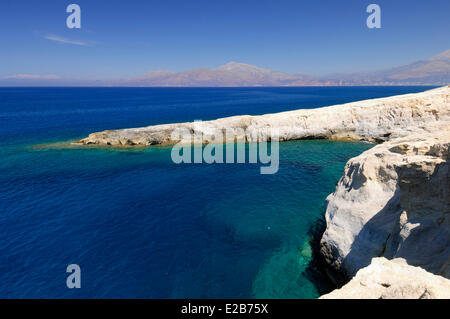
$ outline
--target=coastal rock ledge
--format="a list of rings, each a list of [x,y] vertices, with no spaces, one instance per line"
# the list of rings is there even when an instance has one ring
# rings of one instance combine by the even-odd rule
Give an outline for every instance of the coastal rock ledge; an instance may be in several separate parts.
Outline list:
[[[382,257],[373,259],[370,265],[358,271],[355,277],[347,284],[341,288],[320,297],[320,299],[446,299],[450,298],[450,281],[442,277],[434,275],[418,267],[409,266],[403,259],[388,260]]]
[[[206,144],[214,140],[214,133],[226,131],[227,135],[236,140],[251,142],[262,140],[270,140],[271,128],[277,129],[280,141],[304,139],[323,139],[380,142],[399,137],[405,136],[418,131],[428,131],[430,126],[436,123],[448,122],[450,118],[449,99],[450,87],[443,87],[423,92],[362,101],[314,109],[301,109],[293,111],[255,116],[236,116],[209,121],[156,125],[147,127],[113,130],[93,133],[78,142],[84,144],[123,146],[144,146],[160,144],[172,144],[180,142],[180,136],[172,133],[178,129],[185,129],[196,138],[202,135],[202,139]]]

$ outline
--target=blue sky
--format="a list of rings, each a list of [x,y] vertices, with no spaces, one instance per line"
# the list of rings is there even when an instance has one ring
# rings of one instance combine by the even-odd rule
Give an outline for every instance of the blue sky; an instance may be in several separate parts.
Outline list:
[[[65,78],[100,79],[118,79],[138,76],[148,71],[161,69],[179,71],[202,67],[213,68],[231,61],[241,62],[289,73],[308,73],[318,75],[337,72],[351,72],[371,70],[400,65],[430,57],[450,48],[450,0],[371,0],[270,1],[260,0],[210,0],[204,1],[154,0],[68,0],[1,0],[0,5],[0,77],[17,74],[56,75]],[[82,29],[67,29],[66,24],[66,8],[71,2],[81,6]],[[369,3],[379,4],[381,8],[382,29],[368,29],[365,22],[368,15],[366,8]]]

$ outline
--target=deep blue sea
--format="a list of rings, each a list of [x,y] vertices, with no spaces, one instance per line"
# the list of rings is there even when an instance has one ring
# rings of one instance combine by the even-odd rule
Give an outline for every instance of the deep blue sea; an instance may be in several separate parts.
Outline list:
[[[324,199],[333,191],[347,160],[369,148],[372,144],[319,141],[296,141],[280,143],[280,168],[276,175],[260,175],[258,164],[173,164],[168,146],[143,149],[106,149],[58,148],[52,143],[80,138],[99,130],[208,119],[234,115],[271,113],[302,108],[312,108],[364,99],[424,91],[426,87],[325,87],[321,88],[0,88],[0,298],[313,298],[332,288],[314,261],[315,240],[323,227]],[[81,289],[66,288],[66,266],[77,263],[81,268]]]

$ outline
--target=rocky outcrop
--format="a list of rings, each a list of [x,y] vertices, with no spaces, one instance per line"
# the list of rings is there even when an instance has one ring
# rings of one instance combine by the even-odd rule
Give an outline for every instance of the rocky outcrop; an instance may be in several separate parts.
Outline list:
[[[415,134],[380,144],[349,161],[334,193],[327,198],[326,219],[327,227],[321,241],[321,252],[330,266],[345,278],[351,278],[359,269],[368,265],[373,257],[382,256],[391,259],[400,257],[406,259],[408,264],[422,267],[430,272],[450,278],[450,171],[449,167],[450,129],[445,125],[434,127],[434,133]]]
[[[355,277],[348,283],[339,289],[337,289],[328,294],[321,296],[321,299],[446,299],[450,298],[450,280],[432,274],[418,267],[414,267],[409,265],[402,259],[387,260],[386,258],[381,257],[373,259],[370,265],[358,271]]]
[[[143,146],[159,144],[176,143],[180,141],[180,137],[172,133],[179,128],[185,129],[195,136],[202,136],[205,143],[211,142],[215,132],[222,132],[227,131],[233,139],[240,139],[250,142],[272,138],[269,128],[277,128],[280,141],[313,138],[320,138],[346,140],[362,140],[374,142],[381,142],[393,138],[405,136],[418,131],[427,131],[430,125],[450,120],[449,98],[450,94],[450,87],[443,87],[424,92],[356,102],[309,110],[302,109],[294,111],[256,116],[237,116],[210,121],[159,125],[137,128],[105,131],[91,134],[86,138],[81,140],[81,144],[91,144],[120,146],[139,145]]]

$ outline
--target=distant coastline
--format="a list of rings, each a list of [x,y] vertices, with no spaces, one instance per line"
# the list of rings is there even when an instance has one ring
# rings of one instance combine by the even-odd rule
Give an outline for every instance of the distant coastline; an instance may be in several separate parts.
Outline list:
[[[12,74],[0,79],[0,86],[90,86],[113,87],[281,87],[328,86],[410,86],[414,85],[441,86],[450,84],[450,49],[435,56],[401,66],[380,70],[364,72],[331,74],[321,76],[302,73],[290,74],[258,67],[244,63],[230,62],[213,69],[205,68],[200,68],[179,72],[175,72],[167,70],[153,70],[141,75],[129,78],[115,79],[89,79],[66,78],[53,74],[40,75],[34,74]]]

